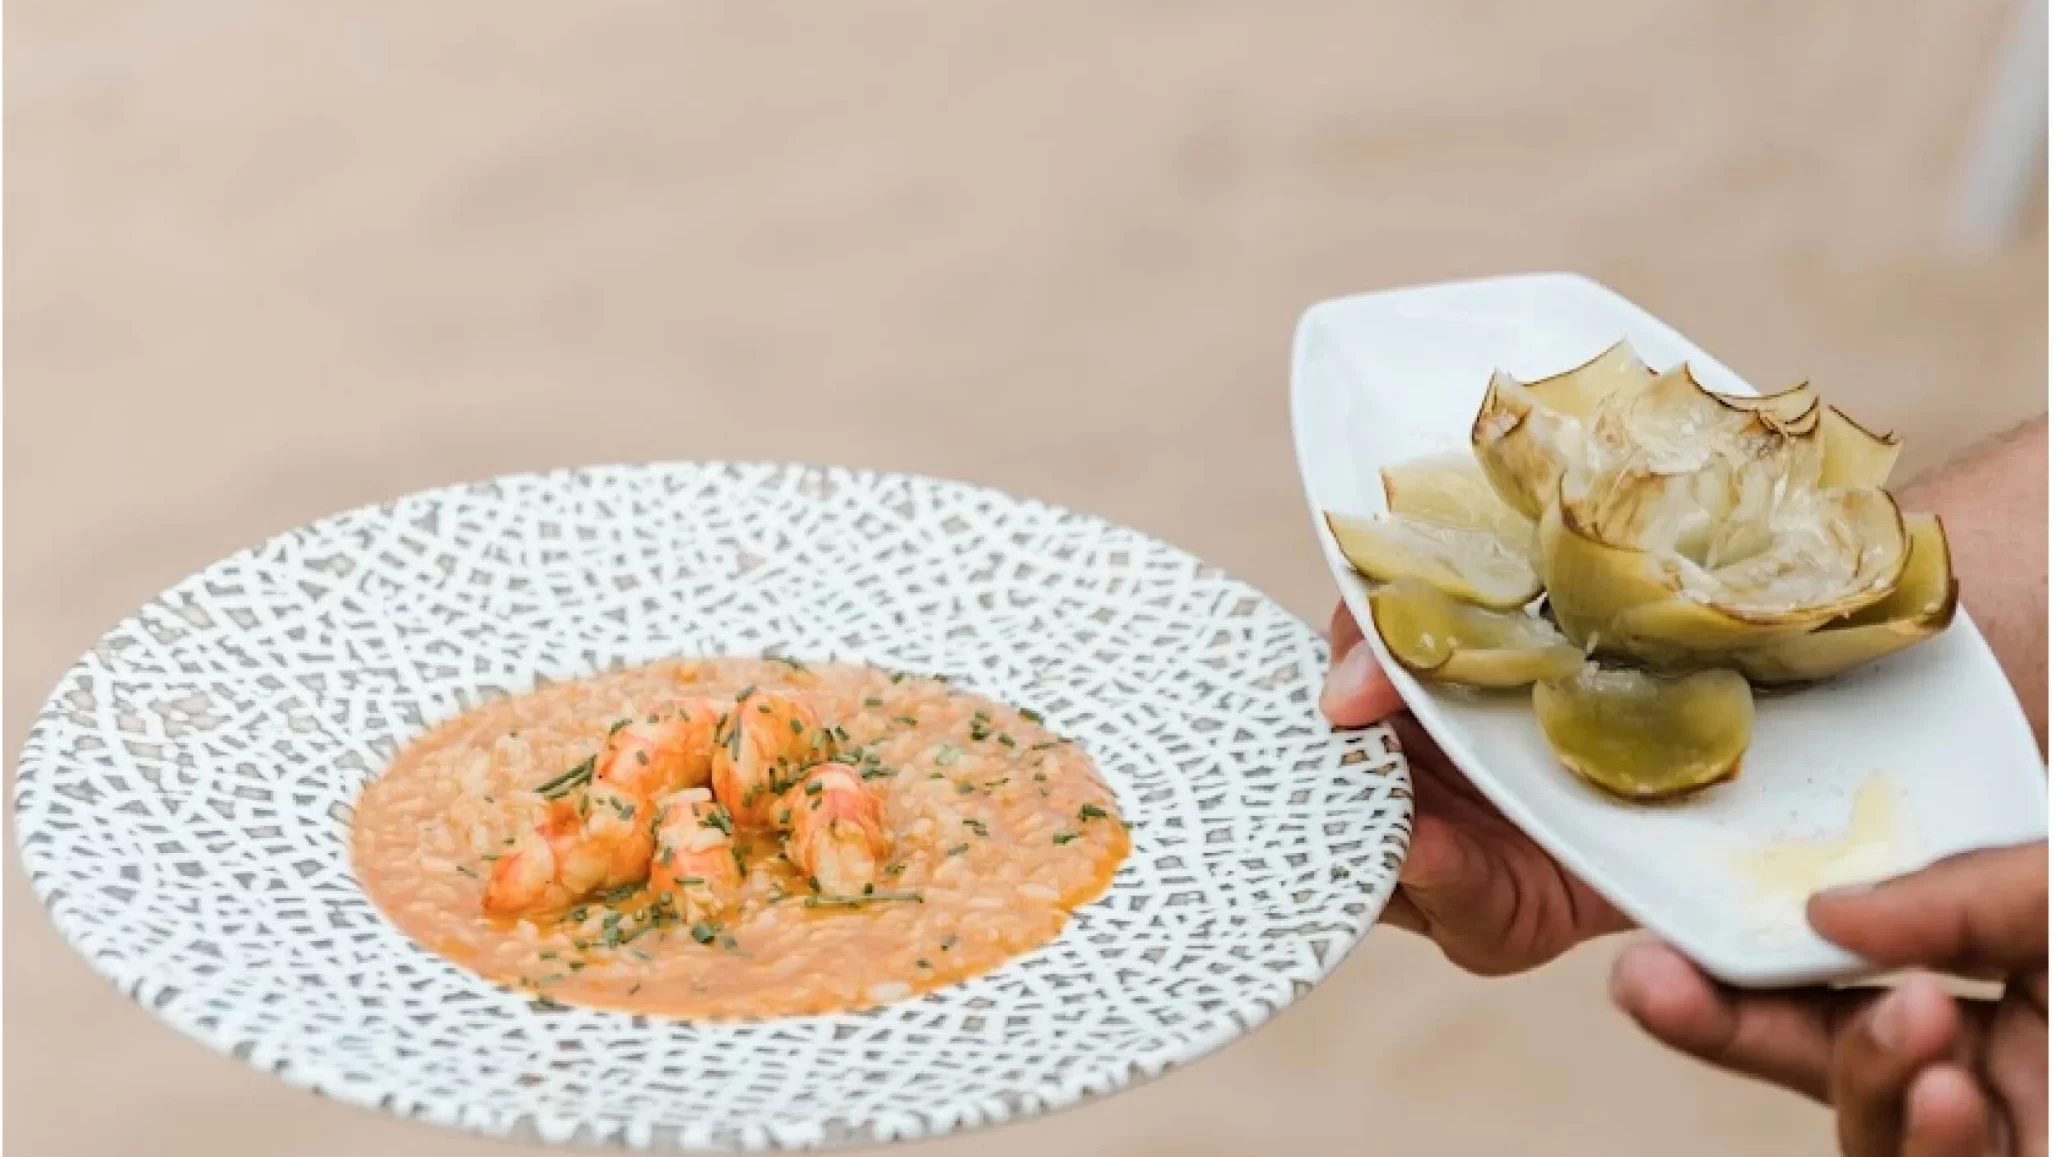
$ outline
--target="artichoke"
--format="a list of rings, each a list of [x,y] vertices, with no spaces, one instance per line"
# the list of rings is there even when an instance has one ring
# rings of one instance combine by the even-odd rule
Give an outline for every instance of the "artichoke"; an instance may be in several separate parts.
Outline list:
[[[1897,439],[1868,431],[1805,385],[1762,397],[1727,396],[1705,389],[1685,365],[1656,373],[1623,341],[1567,372],[1527,384],[1495,371],[1473,425],[1470,456],[1442,454],[1383,471],[1387,513],[1370,519],[1330,514],[1330,528],[1353,567],[1376,584],[1372,623],[1394,659],[1427,680],[1481,687],[1534,686],[1534,706],[1557,758],[1586,781],[1625,797],[1645,799],[1684,793],[1735,774],[1752,725],[1748,688],[1827,679],[1933,637],[1955,617],[1956,587],[1941,523],[1930,515],[1904,515],[1884,486],[1901,450]],[[1548,620],[1526,604],[1545,592]]]

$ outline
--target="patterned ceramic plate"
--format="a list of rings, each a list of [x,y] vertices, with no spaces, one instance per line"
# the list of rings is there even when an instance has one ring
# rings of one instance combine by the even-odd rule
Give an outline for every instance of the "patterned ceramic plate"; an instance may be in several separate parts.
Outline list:
[[[924,1137],[1015,1119],[1113,1092],[1205,1054],[1263,1021],[1327,975],[1362,936],[1393,887],[1409,818],[1406,774],[1385,733],[1331,734],[1314,709],[1325,650],[1314,632],[1252,589],[1143,534],[984,489],[918,478],[792,466],[667,464],[508,477],[364,508],[270,539],[179,584],[116,626],[63,678],[29,737],[16,787],[19,834],[32,881],[63,932],[95,967],[183,1032],[329,1097],[487,1133],[649,1148],[797,1149]],[[740,1023],[683,1023],[573,1008],[541,1009],[415,946],[377,912],[351,876],[347,832],[356,793],[413,734],[483,698],[620,665],[684,654],[753,654],[770,649],[949,674],[975,692],[1035,706],[1092,754],[1134,826],[1135,847],[1106,896],[1078,912],[1058,940],[974,981],[866,1012]]]

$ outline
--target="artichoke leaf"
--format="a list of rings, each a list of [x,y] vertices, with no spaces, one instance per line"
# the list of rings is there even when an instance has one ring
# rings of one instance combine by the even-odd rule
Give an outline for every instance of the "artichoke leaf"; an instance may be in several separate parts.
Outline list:
[[[1522,687],[1543,679],[1564,678],[1579,671],[1585,657],[1546,621],[1519,611],[1491,611],[1458,602],[1426,583],[1409,578],[1375,590],[1370,597],[1372,624],[1389,653],[1408,670],[1432,682],[1484,688]]]
[[[1343,556],[1361,576],[1381,583],[1417,578],[1459,601],[1500,610],[1522,607],[1541,593],[1542,585],[1527,557],[1488,532],[1395,515],[1368,518],[1328,512],[1327,523]]]
[[[1827,679],[1878,660],[1937,635],[1953,622],[1958,604],[1958,584],[1953,572],[1946,535],[1940,519],[1930,514],[1906,515],[1909,545],[1906,566],[1889,596],[1849,615],[1838,618],[1811,632],[1737,655],[1734,663],[1753,683],[1770,686]]]

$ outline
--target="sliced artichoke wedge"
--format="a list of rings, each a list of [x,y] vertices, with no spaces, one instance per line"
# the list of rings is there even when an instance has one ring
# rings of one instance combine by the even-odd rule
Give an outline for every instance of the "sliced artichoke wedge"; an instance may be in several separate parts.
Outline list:
[[[1755,718],[1749,682],[1732,670],[1714,669],[1670,679],[1640,671],[1588,664],[1569,678],[1538,682],[1533,691],[1534,712],[1557,759],[1579,777],[1616,796],[1643,801],[1676,798],[1738,775]]]
[[[1547,622],[1520,611],[1491,611],[1459,603],[1427,583],[1409,578],[1375,590],[1369,600],[1374,628],[1392,656],[1415,674],[1434,682],[1484,688],[1510,688],[1576,674],[1585,657]]]
[[[1462,450],[1422,458],[1382,469],[1381,478],[1388,510],[1395,515],[1450,526],[1488,532],[1518,554],[1528,556],[1533,548],[1533,524],[1500,499],[1474,455]]]
[[[1391,583],[1410,578],[1422,580],[1456,600],[1498,610],[1519,608],[1536,598],[1543,586],[1525,555],[1505,545],[1492,533],[1395,515],[1369,518],[1329,513],[1325,517],[1342,553],[1358,573],[1374,581]]]
[[[1827,679],[1885,657],[1938,634],[1953,622],[1958,603],[1958,590],[1943,524],[1934,514],[1906,515],[1909,544],[1906,566],[1890,596],[1852,614],[1829,622],[1816,631],[1735,656],[1736,666],[1754,683],[1770,686]]]

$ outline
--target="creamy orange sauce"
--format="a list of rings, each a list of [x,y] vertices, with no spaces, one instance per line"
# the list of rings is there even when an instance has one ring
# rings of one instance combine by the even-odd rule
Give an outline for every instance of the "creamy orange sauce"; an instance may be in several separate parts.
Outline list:
[[[873,1006],[983,973],[1056,937],[1074,909],[1104,892],[1131,845],[1114,800],[1086,754],[1022,710],[949,687],[940,680],[848,665],[749,660],[671,661],[593,677],[482,705],[427,732],[365,790],[353,821],[353,860],[360,881],[384,913],[416,940],[463,967],[543,1000],[683,1018],[769,1017]],[[881,798],[891,847],[874,895],[849,901],[817,895],[782,855],[775,833],[738,833],[747,876],[741,900],[717,919],[694,923],[665,919],[639,888],[592,898],[564,912],[520,921],[487,918],[479,903],[496,857],[541,817],[543,802],[532,789],[596,753],[614,724],[683,695],[731,696],[752,686],[804,698],[825,723],[841,727],[842,750],[869,769],[865,784]]]

